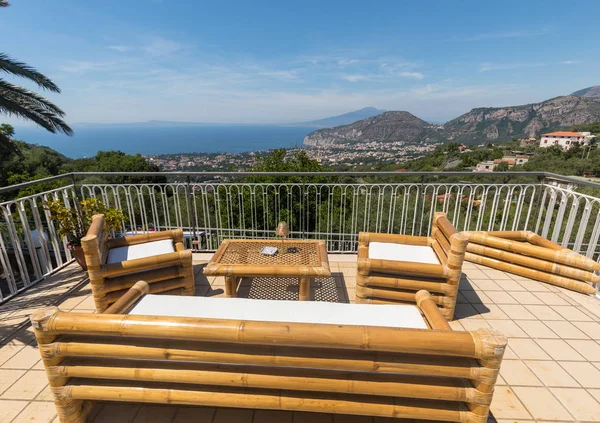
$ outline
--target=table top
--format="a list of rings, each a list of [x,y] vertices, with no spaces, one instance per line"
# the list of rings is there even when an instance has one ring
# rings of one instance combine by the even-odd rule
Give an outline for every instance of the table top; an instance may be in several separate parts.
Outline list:
[[[330,276],[326,247],[324,241],[302,240],[287,240],[282,244],[281,240],[275,239],[243,240],[224,240],[204,269],[204,273],[208,275],[273,276]],[[261,249],[266,246],[275,247],[284,251],[290,248],[297,248],[298,252],[293,253],[285,252],[279,252],[273,256],[265,255],[260,253]]]

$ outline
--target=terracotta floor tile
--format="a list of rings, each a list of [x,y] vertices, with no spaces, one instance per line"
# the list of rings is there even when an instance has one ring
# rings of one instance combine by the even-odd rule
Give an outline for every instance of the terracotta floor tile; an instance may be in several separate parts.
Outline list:
[[[290,411],[266,410],[256,410],[254,414],[253,423],[271,423],[269,422],[278,423],[293,423],[293,413]]]
[[[542,321],[549,321],[551,320],[562,321],[565,319],[553,310],[553,309],[546,305],[524,305],[524,307],[528,309],[536,318]]]
[[[499,270],[493,269],[486,269],[488,270],[483,270],[484,274],[486,274],[490,279],[495,280],[500,280],[511,279],[511,277],[509,274]]]
[[[581,331],[573,324],[569,322],[563,321],[549,321],[544,323],[563,339],[588,339],[590,338]]]
[[[482,317],[486,319],[508,319],[508,317],[502,310],[498,305],[492,304],[472,304],[475,308]]]
[[[523,292],[511,292],[511,296],[517,300],[520,304],[527,305],[540,305],[544,304],[541,300],[530,292],[525,291]]]
[[[472,290],[461,290],[461,293],[468,302],[472,304],[480,304],[484,302],[492,302],[487,295],[480,291],[479,292]]]
[[[547,388],[539,387],[514,387],[513,390],[517,396],[535,419],[544,420],[572,420],[572,418],[568,411],[560,404]]]
[[[141,406],[132,423],[161,423],[168,422],[170,423],[173,419],[177,411],[177,407],[172,405],[152,405],[146,404]]]
[[[530,338],[537,339],[557,339],[560,337],[554,333],[551,329],[542,322],[538,320],[520,320],[516,322],[527,334]]]
[[[535,293],[535,295],[547,305],[548,305],[557,306],[555,305],[564,306],[568,306],[569,304],[563,299],[558,295],[555,293],[549,292],[547,293]]]
[[[373,423],[373,417],[367,416],[349,415],[337,414],[333,414],[333,423]]]
[[[525,278],[519,277],[512,277],[516,281],[528,291],[526,292],[549,292],[549,285],[545,284],[541,282]]]
[[[524,306],[520,304],[514,304],[516,305],[508,304],[503,304],[499,306],[503,311],[510,319],[515,320],[533,320],[537,318],[528,310]]]
[[[567,343],[577,351],[585,358],[590,361],[600,362],[600,344],[595,341],[591,340],[566,340]]]
[[[550,390],[576,419],[582,421],[600,421],[600,403],[594,399],[594,397],[584,389],[564,388],[551,388]]]
[[[527,360],[525,363],[543,383],[546,387],[580,387],[576,380],[569,375],[556,361],[549,361]]]
[[[496,304],[518,304],[518,301],[509,294],[508,292],[504,291],[490,291],[485,294]]]
[[[510,340],[510,344],[511,348],[517,355],[521,360],[549,360],[550,356],[537,344],[531,339],[523,338],[514,338]]]
[[[491,291],[503,291],[500,285],[493,281],[489,279],[477,279],[469,278],[469,280],[474,286],[478,290],[482,290],[487,294]]]
[[[0,395],[3,393],[21,377],[25,374],[26,370],[14,370],[0,369]]]
[[[496,419],[506,418],[507,419],[529,419],[532,417],[510,387],[497,387],[494,393],[490,409],[491,412]]]
[[[478,269],[469,269],[463,268],[462,270],[464,275],[465,274],[468,278],[469,280],[478,279],[488,279],[488,276],[482,271]]]
[[[582,361],[586,359],[563,340],[559,339],[539,339],[535,341],[546,353],[550,355],[552,359],[557,360]]]
[[[293,413],[293,423],[333,423],[333,418],[332,414],[322,413],[294,412]]]
[[[484,327],[489,328],[490,326],[488,322],[486,320],[478,318],[468,318],[466,319],[461,319],[460,322],[465,330],[470,331],[474,331],[480,328]]]
[[[496,280],[496,281],[505,291],[514,292],[525,292],[527,288],[525,288],[516,281],[511,278],[512,279]]]
[[[4,400],[0,400],[0,423],[9,423],[14,421],[14,419],[29,403],[26,401]]]
[[[3,366],[4,363],[9,360],[21,350],[26,345],[20,342],[16,342],[12,341],[10,343],[0,346],[0,366]]]
[[[93,423],[132,423],[139,410],[142,405],[136,404],[131,404],[125,403],[121,404],[113,403],[105,403],[103,406],[98,415],[93,419]]]
[[[240,423],[252,423],[253,420],[254,410],[250,409],[244,409],[222,408],[217,408],[215,415],[213,419],[213,423],[229,423],[233,422]]]
[[[2,365],[3,368],[22,369],[30,369],[37,363],[41,360],[40,352],[37,347],[37,343],[32,345],[27,345],[11,358]]]
[[[15,422],[36,422],[43,423],[52,422],[56,415],[56,410],[53,402],[39,402],[30,402],[28,406],[22,411],[14,421]]]
[[[506,337],[513,338],[527,338],[527,334],[512,320],[498,320],[486,319],[489,324],[494,328],[498,330],[503,333]]]
[[[552,308],[567,320],[571,322],[590,322],[594,320],[588,316],[588,315],[581,311],[575,306],[570,305],[568,306],[553,306]]]
[[[576,362],[562,361],[558,363],[584,388],[600,388],[600,370],[590,363],[586,362]]]
[[[532,371],[520,360],[510,360],[504,359],[501,365],[500,374],[508,385],[529,386],[542,386],[542,384]]]
[[[6,399],[29,400],[33,400],[48,383],[46,376],[45,371],[34,370],[30,370],[5,391],[0,397]]]
[[[596,340],[600,340],[600,323],[592,322],[578,322],[577,327],[587,335],[593,339]]]
[[[210,407],[178,407],[176,415],[171,423],[212,423],[215,414],[217,409]]]
[[[481,319],[480,313],[478,311],[474,306],[468,303],[463,304],[457,304],[456,306],[454,315],[455,319],[461,319],[469,317],[473,318],[477,318]]]

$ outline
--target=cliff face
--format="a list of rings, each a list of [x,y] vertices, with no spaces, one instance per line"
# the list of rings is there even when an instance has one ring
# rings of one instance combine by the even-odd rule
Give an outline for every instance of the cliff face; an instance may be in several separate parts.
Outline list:
[[[589,123],[600,120],[600,99],[574,96],[562,96],[539,103],[520,106],[497,108],[478,108],[444,124],[444,133],[448,140],[464,142],[476,142],[502,140],[509,140],[516,137],[534,137],[543,132],[571,126],[583,123]]]
[[[570,95],[572,96],[589,97],[600,98],[600,85],[596,86],[594,86],[583,89],[575,92]]]
[[[308,146],[329,146],[335,144],[358,142],[362,143],[375,142],[404,142],[408,143],[432,141],[440,137],[439,131],[440,125],[433,125],[405,111],[392,111],[383,113],[377,116],[361,120],[352,124],[316,130],[305,137],[304,144]]]
[[[308,146],[327,146],[335,144],[361,142],[384,142],[397,141],[411,143],[442,141],[453,141],[467,143],[478,143],[494,141],[504,141],[520,137],[533,137],[549,131],[570,127],[577,124],[584,124],[600,121],[600,98],[575,96],[562,96],[539,103],[518,106],[495,108],[476,108],[465,114],[442,125],[430,124],[407,112],[387,112],[372,118],[365,119],[352,124],[314,131],[304,138],[304,144]]]

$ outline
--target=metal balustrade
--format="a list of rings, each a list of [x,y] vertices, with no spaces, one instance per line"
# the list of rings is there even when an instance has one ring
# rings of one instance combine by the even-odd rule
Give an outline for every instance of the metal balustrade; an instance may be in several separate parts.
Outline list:
[[[65,239],[59,238],[56,226],[43,206],[44,200],[61,198],[69,208],[84,198],[98,197],[106,204],[123,210],[128,219],[122,233],[160,230],[183,227],[189,246],[200,251],[214,251],[224,238],[272,238],[277,223],[282,220],[288,222],[292,237],[326,240],[329,252],[348,253],[356,251],[358,232],[367,231],[423,235],[428,234],[434,211],[444,211],[458,230],[531,230],[579,253],[597,259],[600,252],[600,185],[574,178],[546,173],[508,172],[483,174],[464,172],[427,173],[423,172],[344,172],[292,174],[288,173],[160,173],[74,173],[0,189],[1,194],[53,181],[63,181],[66,186],[0,203],[0,301],[4,301],[70,262],[72,258]],[[162,177],[172,181],[157,183],[90,183],[89,178],[116,177]],[[301,178],[304,182],[249,182],[249,176],[257,178]]]

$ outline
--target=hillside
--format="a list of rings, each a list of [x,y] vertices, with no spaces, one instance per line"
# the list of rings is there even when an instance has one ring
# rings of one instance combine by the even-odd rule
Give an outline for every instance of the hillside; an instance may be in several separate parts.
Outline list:
[[[339,115],[302,123],[302,125],[321,127],[326,128],[353,123],[357,121],[373,117],[385,112],[385,110],[379,109],[372,107],[367,107],[355,111]]]
[[[347,125],[314,131],[304,138],[304,144],[308,146],[324,146],[338,143],[361,142],[377,142],[398,141],[409,142],[452,141],[473,144],[510,140],[514,138],[538,136],[545,132],[600,121],[600,98],[575,96],[561,96],[543,102],[518,106],[491,108],[476,108],[442,125],[430,124],[407,112],[387,112],[373,118],[366,119]]]
[[[389,111],[377,116],[361,120],[357,122],[328,129],[320,129],[309,134],[304,140],[304,144],[308,146],[328,146],[336,144],[358,142],[364,143],[371,142],[400,142],[413,143],[439,140],[440,136],[439,131],[440,125],[433,125],[405,111]]]
[[[585,97],[590,97],[599,98],[600,96],[600,85],[598,86],[594,86],[583,89],[575,92],[570,95],[574,96]]]

